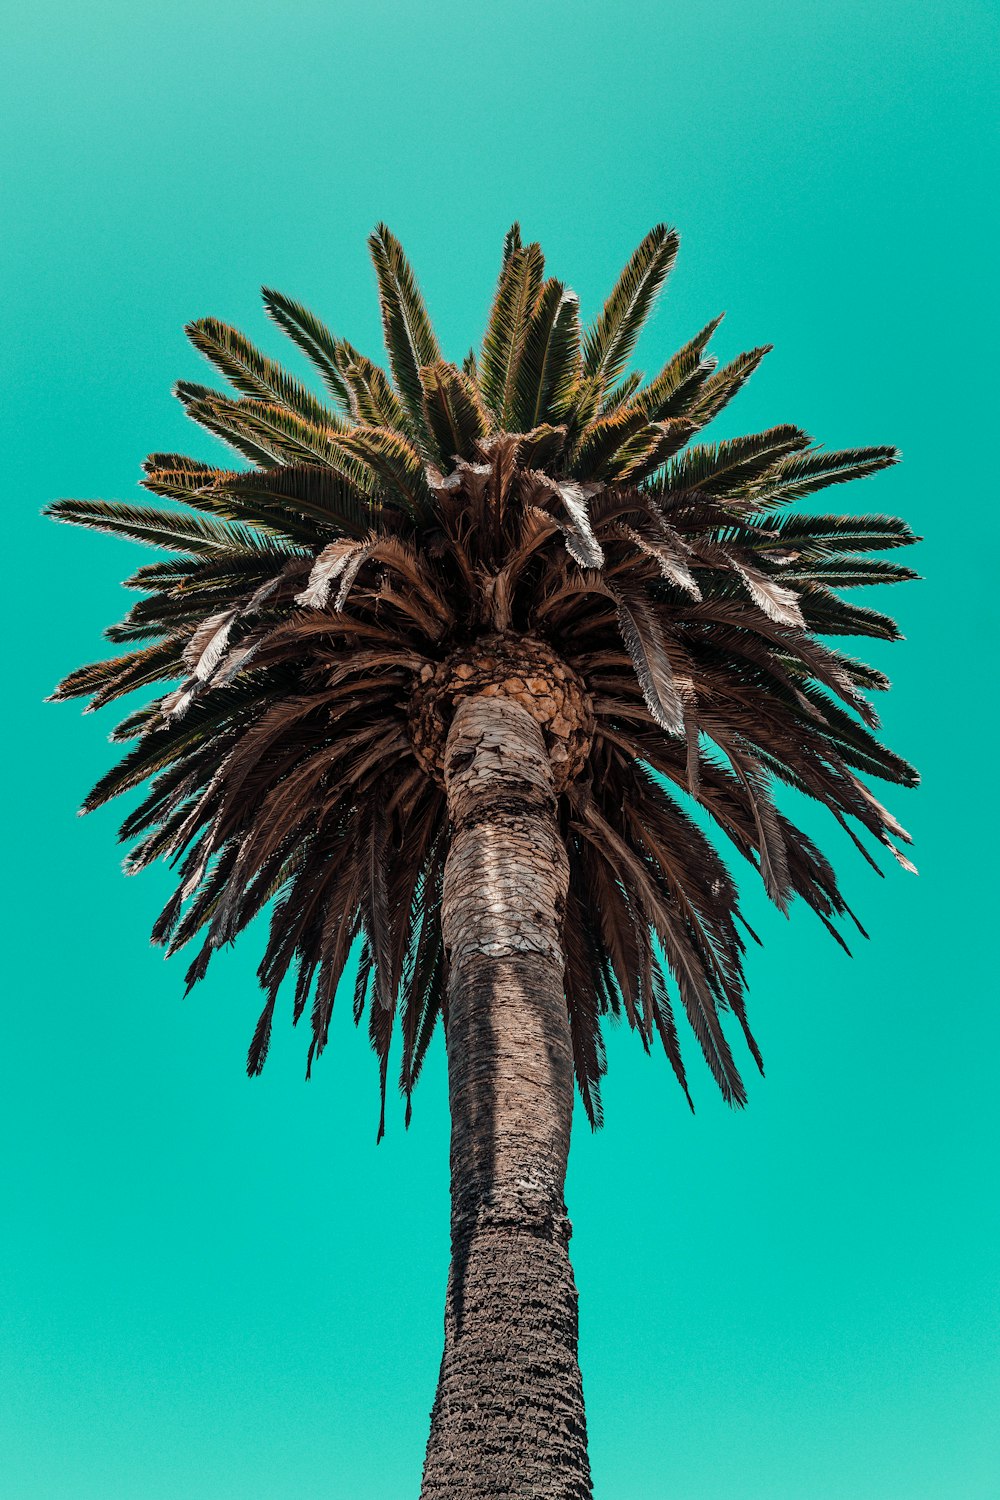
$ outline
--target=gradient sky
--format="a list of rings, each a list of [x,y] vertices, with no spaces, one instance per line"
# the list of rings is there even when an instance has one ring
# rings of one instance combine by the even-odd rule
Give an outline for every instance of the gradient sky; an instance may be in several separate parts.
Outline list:
[[[987,4],[798,0],[650,3],[302,3],[34,4],[4,21],[3,323],[8,605],[7,859],[0,1267],[0,1487],[11,1500],[365,1500],[415,1496],[439,1356],[447,1254],[447,1114],[440,1038],[405,1135],[400,1108],[376,1150],[377,1066],[343,1005],[312,1083],[303,1083],[305,1039],[280,1024],[263,1079],[247,1082],[242,1059],[256,1016],[256,932],[182,1003],[182,960],[165,965],[146,937],[169,877],[121,878],[114,808],[77,822],[76,805],[109,760],[109,717],[40,701],[66,669],[102,654],[100,631],[127,606],[119,584],[141,549],[39,520],[40,506],[59,495],[136,498],[140,459],[153,448],[215,455],[170,397],[172,380],[209,378],[181,334],[185,320],[212,313],[282,353],[256,296],[263,281],[306,301],[355,343],[376,352],[380,327],[364,236],[383,217],[404,240],[452,358],[479,339],[506,227],[516,216],[593,313],[640,235],[662,218],[681,230],[681,259],[639,352],[648,369],[723,308],[722,356],[770,340],[776,347],[719,434],[793,420],[832,446],[897,441],[905,464],[837,496],[847,507],[901,512],[928,541],[911,558],[927,580],[894,592],[907,642],[871,653],[895,680],[884,714],[888,739],[923,769],[923,788],[888,799],[914,833],[921,876],[871,874],[832,824],[818,826],[873,937],[848,961],[804,908],[785,921],[752,891],[747,912],[767,942],[750,960],[752,1018],[768,1064],[743,1115],[726,1111],[693,1053],[693,1119],[663,1060],[612,1034],[604,1132],[576,1131],[568,1192],[581,1297],[581,1346],[597,1500],[993,1500],[999,1494],[996,1115],[995,802],[975,783],[994,779],[996,547],[993,279],[996,161],[989,79],[997,38]]]

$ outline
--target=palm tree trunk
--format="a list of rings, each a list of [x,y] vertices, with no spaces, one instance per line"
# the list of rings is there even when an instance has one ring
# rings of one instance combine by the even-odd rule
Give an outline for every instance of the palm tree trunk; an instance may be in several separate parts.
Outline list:
[[[447,1295],[444,1350],[424,1471],[422,1500],[481,1500],[520,1496],[583,1500],[591,1494],[582,1388],[577,1353],[577,1295],[567,1249],[571,1231],[565,1208],[564,1189],[573,1102],[572,1052],[564,990],[561,926],[568,879],[566,853],[557,827],[551,768],[540,729],[531,714],[511,699],[485,695],[460,700],[447,740],[445,770],[452,835],[445,872],[443,926],[449,961],[447,1040],[451,1115],[452,1263]]]

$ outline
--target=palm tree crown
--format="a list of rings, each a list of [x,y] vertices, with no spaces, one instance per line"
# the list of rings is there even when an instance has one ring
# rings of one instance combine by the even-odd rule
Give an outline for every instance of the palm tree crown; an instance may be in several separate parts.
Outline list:
[[[127,653],[71,673],[54,696],[90,696],[94,707],[153,684],[160,695],[130,714],[113,738],[136,743],[88,795],[87,810],[153,779],[122,827],[131,871],[162,857],[179,863],[179,883],[153,931],[172,950],[203,934],[188,983],[203,977],[210,957],[273,900],[269,940],[258,974],[267,999],[248,1053],[251,1074],[263,1067],[280,982],[294,975],[293,1019],[311,1012],[310,1064],[325,1046],[338,982],[358,942],[355,1018],[366,1012],[385,1094],[390,1035],[399,1016],[406,1109],[446,994],[440,904],[448,831],[441,756],[453,707],[469,693],[512,695],[539,723],[552,761],[570,877],[563,922],[565,989],[579,1093],[592,1124],[600,1122],[601,1017],[622,1012],[648,1048],[656,1035],[687,1093],[671,992],[676,991],[725,1099],[739,1105],[746,1096],[720,1017],[732,1010],[759,1065],[745,1013],[740,912],[732,876],[684,804],[698,803],[759,874],[779,908],[800,895],[832,932],[847,909],[829,861],[772,801],[775,778],[822,802],[862,849],[864,832],[908,864],[893,842],[908,837],[858,774],[912,786],[914,771],[879,743],[865,690],[886,688],[882,674],[824,643],[827,636],[897,637],[893,621],[835,591],[914,577],[910,570],[872,555],[915,540],[904,522],[886,516],[817,514],[788,507],[826,486],[874,473],[898,457],[888,446],[824,453],[791,424],[716,444],[691,442],[743,385],[768,350],[758,347],[719,368],[707,351],[717,318],[688,341],[649,382],[627,368],[638,334],[677,253],[677,235],[659,225],[637,247],[593,326],[582,333],[575,294],[544,272],[541,250],[510,230],[484,342],[459,368],[444,359],[400,243],[381,225],[371,237],[392,379],[295,301],[265,288],[266,311],[316,367],[327,391],[322,401],[230,327],[204,318],[187,332],[237,394],[182,381],[176,390],[189,415],[252,465],[232,470],[171,453],[146,460],[144,488],[186,508],[63,499],[49,508],[56,518],[139,540],[176,554],[141,567],[128,582],[143,596],[108,636]]]

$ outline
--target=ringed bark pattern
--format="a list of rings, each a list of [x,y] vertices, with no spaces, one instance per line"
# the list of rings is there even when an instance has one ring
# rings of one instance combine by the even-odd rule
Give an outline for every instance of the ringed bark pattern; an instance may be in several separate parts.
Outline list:
[[[422,1500],[534,1495],[560,1500],[585,1500],[591,1493],[582,1386],[577,1354],[577,1294],[567,1248],[571,1231],[563,1197],[573,1103],[573,1058],[563,979],[562,927],[569,881],[568,861],[557,821],[551,761],[537,719],[518,702],[504,697],[479,695],[459,700],[445,746],[445,779],[452,834],[445,869],[442,920],[449,965],[447,1043],[451,1114],[452,1258],[445,1317],[445,1344],[424,1473]]]

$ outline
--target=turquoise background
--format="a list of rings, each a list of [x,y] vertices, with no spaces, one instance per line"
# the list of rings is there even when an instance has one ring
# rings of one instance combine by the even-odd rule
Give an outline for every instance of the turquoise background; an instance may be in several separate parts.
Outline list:
[[[751,1012],[769,1067],[742,1116],[725,1110],[693,1053],[694,1119],[662,1060],[613,1033],[603,1134],[576,1131],[569,1192],[582,1311],[581,1343],[597,1500],[984,1500],[998,1496],[996,1054],[994,813],[996,568],[992,293],[996,165],[989,80],[997,36],[986,4],[866,3],[459,3],[101,3],[7,8],[2,325],[6,518],[6,756],[7,861],[0,1269],[0,1490],[12,1500],[360,1500],[416,1494],[436,1371],[447,1260],[447,1120],[441,1045],[420,1088],[408,1137],[398,1109],[376,1150],[376,1063],[342,1007],[318,1075],[303,1084],[305,1038],[280,1025],[264,1078],[247,1082],[242,1058],[257,1012],[254,936],[182,1004],[182,960],[165,966],[146,938],[169,877],[121,878],[114,808],[77,823],[74,808],[109,760],[108,715],[40,702],[66,669],[102,654],[100,631],[127,606],[119,584],[140,549],[40,521],[39,508],[56,495],[136,497],[140,459],[152,448],[214,454],[169,395],[174,378],[209,378],[181,332],[188,318],[216,314],[283,352],[256,298],[262,280],[306,301],[362,348],[380,348],[375,293],[363,237],[383,216],[405,242],[452,356],[479,338],[506,226],[516,215],[593,313],[634,244],[661,217],[681,229],[682,257],[640,352],[649,369],[723,307],[722,355],[771,339],[776,348],[719,433],[796,420],[830,445],[898,441],[904,465],[834,496],[853,508],[901,512],[928,541],[912,559],[927,578],[894,596],[908,643],[872,653],[894,675],[885,731],[924,771],[923,789],[887,799],[915,834],[919,881],[892,867],[880,883],[831,824],[824,834],[873,937],[848,961],[803,909],[788,924],[753,891],[747,907],[767,946],[751,956]]]

